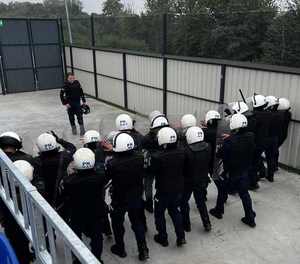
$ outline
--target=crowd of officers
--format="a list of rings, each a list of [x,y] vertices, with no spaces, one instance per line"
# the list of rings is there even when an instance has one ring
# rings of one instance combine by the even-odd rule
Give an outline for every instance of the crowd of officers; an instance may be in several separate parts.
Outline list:
[[[180,128],[170,127],[167,117],[158,111],[149,114],[150,132],[144,136],[134,129],[134,122],[128,114],[121,114],[116,119],[116,129],[104,138],[95,130],[86,131],[83,138],[84,146],[77,150],[75,146],[59,137],[53,132],[40,135],[37,140],[39,155],[35,158],[21,151],[23,142],[17,133],[7,132],[0,135],[0,147],[15,164],[18,169],[34,184],[48,202],[66,220],[77,235],[81,238],[83,234],[91,239],[90,247],[93,253],[103,264],[101,258],[103,243],[102,233],[110,237],[113,233],[115,243],[111,248],[112,253],[122,258],[126,258],[124,219],[127,212],[136,239],[139,259],[143,261],[149,258],[149,251],[146,240],[147,222],[145,212],[154,213],[156,232],[153,240],[165,248],[169,243],[166,227],[165,211],[169,214],[175,229],[177,246],[181,248],[186,242],[185,233],[191,231],[189,200],[193,194],[204,229],[208,232],[212,229],[209,214],[219,219],[223,217],[224,207],[229,193],[239,193],[245,213],[242,222],[252,228],[256,226],[255,220],[256,214],[253,209],[249,190],[259,189],[258,180],[265,176],[271,183],[274,179],[274,173],[278,168],[279,148],[287,137],[289,120],[291,120],[290,103],[285,97],[280,99],[270,96],[254,95],[252,99],[253,111],[243,102],[234,103],[225,112],[226,117],[220,118],[225,114],[214,110],[207,112],[204,123],[198,126],[195,116],[190,114],[182,116]],[[2,223],[19,259],[22,264],[30,263],[32,255],[28,249],[28,241],[4,204],[2,204]],[[208,211],[206,204],[207,189],[212,178],[218,190],[216,206]],[[219,124],[228,121],[229,132],[224,133]],[[111,204],[106,204],[105,197],[108,191],[111,197]],[[267,170],[264,165],[263,153],[265,153]],[[156,193],[152,193],[154,181]]]

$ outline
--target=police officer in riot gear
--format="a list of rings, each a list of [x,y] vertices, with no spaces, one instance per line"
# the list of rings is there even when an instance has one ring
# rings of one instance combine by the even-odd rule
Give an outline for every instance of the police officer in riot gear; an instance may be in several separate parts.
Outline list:
[[[3,222],[1,223],[4,228],[6,236],[7,236],[13,248],[20,263],[29,264],[34,259],[34,255],[29,250],[29,242],[22,229],[19,225],[2,200],[1,198],[0,204],[1,210],[5,216]],[[33,172],[34,174],[34,169],[32,165],[28,161],[22,160],[18,160],[13,163],[24,177],[29,180],[28,181],[32,182],[34,177]],[[19,203],[21,199],[17,188],[16,192]]]
[[[102,192],[105,185],[105,176],[100,177],[96,172],[94,167],[95,165],[95,154],[90,149],[82,148],[77,150],[73,156],[73,163],[75,172],[64,179],[64,188],[67,204],[70,214],[70,225],[74,232],[81,238],[83,233],[84,234],[91,239],[91,250],[101,263],[101,256],[103,247],[102,224],[98,222],[103,218],[105,211]]]
[[[99,132],[94,130],[88,130],[84,135],[83,139],[84,147],[89,149],[93,151],[95,155],[95,169],[98,174],[103,177],[105,174],[105,157],[106,155],[104,150],[101,144],[101,137]],[[103,227],[103,233],[108,237],[112,235],[111,227],[110,222],[108,215],[109,211],[108,205],[105,203],[104,205],[106,210],[104,218]],[[104,189],[103,196],[103,202],[105,199],[105,191]]]
[[[269,113],[264,110],[267,105],[266,97],[262,95],[254,95],[252,98],[253,107],[256,120],[255,135],[255,149],[252,167],[250,171],[250,187],[249,185],[250,190],[255,190],[259,188],[258,182],[260,178],[262,178],[266,176],[264,164],[263,163],[262,154],[266,149],[269,140],[269,136],[271,117]]]
[[[256,227],[255,218],[256,215],[252,208],[252,201],[248,191],[249,180],[248,175],[250,169],[255,148],[254,136],[252,132],[247,132],[246,128],[248,123],[246,117],[241,114],[234,114],[230,121],[230,128],[232,132],[230,136],[225,139],[222,147],[217,151],[217,157],[222,158],[224,165],[224,171],[223,176],[226,180],[223,181],[221,192],[218,192],[218,197],[216,207],[210,210],[210,213],[217,218],[221,219],[224,213],[224,204],[226,200],[226,189],[232,184],[239,194],[242,202],[245,213],[245,217],[241,219],[243,223],[252,227]]]
[[[279,114],[280,114],[282,122],[282,126],[279,131],[278,144],[278,148],[275,155],[276,155],[276,163],[275,170],[279,170],[278,169],[279,149],[283,144],[287,138],[288,134],[288,132],[289,124],[292,118],[292,115],[290,109],[291,109],[290,102],[288,99],[284,98],[280,98],[279,100],[279,104],[277,109]]]
[[[211,148],[209,144],[204,141],[204,134],[203,130],[199,127],[189,127],[185,134],[186,140],[185,152],[184,179],[184,191],[180,207],[183,218],[183,225],[186,232],[191,232],[191,226],[189,212],[190,210],[189,205],[189,201],[192,194],[193,194],[197,206],[202,220],[203,225],[206,231],[211,231],[211,225],[205,201],[207,191],[206,190],[210,181],[208,176],[210,157],[211,159]]]
[[[85,94],[84,96],[83,90],[79,81],[75,79],[75,77],[73,73],[68,73],[67,75],[67,79],[63,87],[60,92],[60,96],[62,104],[66,106],[73,135],[77,135],[77,130],[75,122],[75,114],[77,117],[78,123],[80,127],[80,135],[83,136],[85,132],[85,131],[82,112],[81,105],[81,100],[84,106],[86,103]]]
[[[169,126],[169,124],[167,118],[162,114],[158,111],[154,111],[149,114],[150,125],[150,129],[149,133],[144,136],[142,142],[142,147],[145,152],[146,155],[150,155],[154,152],[158,150],[159,146],[158,147],[157,136],[157,132],[163,127]],[[145,208],[149,213],[153,213],[154,212],[153,207],[153,185],[155,174],[151,171],[146,171],[146,174],[144,180],[144,185],[146,202],[145,203]]]
[[[71,143],[66,141],[58,137],[52,130],[51,134],[47,133],[44,133],[39,136],[36,143],[39,151],[39,155],[35,159],[36,164],[38,165],[39,170],[39,176],[43,181],[45,185],[45,189],[43,195],[47,202],[55,208],[59,213],[63,213],[63,197],[61,197],[60,187],[63,179],[66,175],[68,166],[74,158],[72,157],[76,150],[76,147]],[[59,144],[65,149],[61,152],[60,149]]]
[[[144,207],[142,198],[143,190],[143,179],[144,159],[143,155],[135,151],[135,143],[133,137],[126,133],[122,132],[114,136],[113,149],[113,158],[108,161],[106,165],[108,178],[112,180],[112,210],[111,215],[112,223],[112,227],[115,239],[115,244],[111,248],[112,253],[117,255],[122,258],[126,258],[127,254],[125,249],[124,236],[125,231],[124,226],[124,218],[127,211],[132,229],[134,231],[139,253],[139,259],[143,261],[149,258],[149,251],[147,247],[145,235],[145,227],[141,215],[141,211]]]
[[[155,174],[156,186],[155,203],[154,212],[156,228],[158,232],[154,237],[155,241],[164,247],[168,246],[168,236],[166,228],[165,211],[167,210],[172,220],[177,238],[177,246],[179,247],[186,244],[185,235],[183,227],[182,216],[179,210],[180,203],[182,198],[182,194],[184,190],[184,178],[183,174],[185,154],[182,149],[177,148],[177,135],[174,129],[168,127],[164,127],[159,130],[157,135],[159,150],[151,155],[151,168]]]
[[[188,128],[193,127],[197,125],[197,121],[195,116],[191,114],[187,114],[183,116],[182,115],[181,122],[181,126],[179,130],[177,131],[178,135],[178,140],[181,146],[182,145],[184,148],[186,141],[185,135]]]

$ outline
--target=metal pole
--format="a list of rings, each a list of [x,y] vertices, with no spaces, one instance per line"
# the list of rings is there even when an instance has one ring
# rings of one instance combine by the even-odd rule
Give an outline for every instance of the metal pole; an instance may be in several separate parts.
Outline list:
[[[65,42],[63,28],[63,23],[62,18],[59,19],[60,31],[60,44],[62,52],[63,60],[64,76],[68,75],[67,74],[67,66],[66,59],[65,46]]]
[[[67,0],[64,1],[65,3],[66,17],[67,21],[69,36],[69,41],[72,46],[73,42],[71,27],[70,20],[68,5]]]
[[[2,56],[0,54],[0,78],[2,89],[3,95],[5,95],[7,91],[6,90],[5,78],[4,71]]]
[[[222,65],[221,68],[221,74],[220,89],[220,99],[219,101],[223,104],[224,104],[225,98],[225,89],[226,73],[226,65]]]
[[[163,25],[162,32],[162,46],[163,64],[163,112],[166,116],[167,114],[167,93],[168,95],[167,88],[167,57],[165,56],[167,53],[167,14],[163,14],[162,21],[162,27]]]
[[[93,56],[93,63],[94,77],[95,93],[95,97],[98,98],[98,85],[97,68],[96,54],[95,45],[95,38],[94,21],[94,16],[95,15],[91,14],[91,45]]]
[[[123,79],[124,95],[124,106],[127,110],[128,108],[128,97],[127,80],[127,66],[126,57],[126,53],[123,53]]]

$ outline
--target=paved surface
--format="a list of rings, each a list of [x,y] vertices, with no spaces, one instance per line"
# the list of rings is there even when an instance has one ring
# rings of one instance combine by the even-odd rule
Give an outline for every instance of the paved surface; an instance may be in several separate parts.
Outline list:
[[[275,183],[261,181],[261,188],[256,192],[251,192],[257,216],[257,226],[254,230],[245,226],[239,221],[243,214],[241,202],[238,197],[231,196],[227,203],[223,220],[211,219],[214,228],[211,233],[204,233],[193,200],[191,204],[192,232],[187,234],[187,245],[181,249],[177,249],[175,245],[175,239],[169,217],[167,216],[170,247],[162,248],[153,242],[153,236],[155,232],[153,216],[148,214],[148,221],[149,231],[147,235],[151,258],[147,263],[156,264],[197,264],[201,263],[210,264],[296,264],[300,263],[300,176],[281,170],[275,177]],[[54,129],[78,146],[81,144],[79,138],[71,136],[64,107],[60,105],[58,91],[46,91],[44,92],[28,93],[0,96],[0,132],[11,130],[17,131],[24,139],[26,151],[31,152],[35,151],[33,145],[36,138],[40,133]],[[86,128],[91,129],[98,129],[101,125],[101,131],[106,131],[113,128],[114,121],[107,121],[121,112],[117,109],[88,98],[88,102],[93,112],[86,117]],[[106,264],[127,263],[138,263],[136,245],[128,221],[126,225],[127,259],[120,259],[111,255],[109,249],[114,241],[105,239],[103,258]],[[209,187],[208,202],[208,208],[213,207],[216,199],[216,189],[212,183]],[[137,116],[138,126],[141,127],[145,125],[145,121]]]

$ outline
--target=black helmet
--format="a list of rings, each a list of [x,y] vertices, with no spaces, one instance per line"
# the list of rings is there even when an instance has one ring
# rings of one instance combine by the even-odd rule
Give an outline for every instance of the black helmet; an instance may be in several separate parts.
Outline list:
[[[90,107],[87,105],[85,104],[81,106],[81,109],[82,113],[86,115],[90,113]]]
[[[13,147],[17,149],[21,149],[22,147],[22,140],[16,133],[12,132],[6,132],[0,135],[0,148],[3,148],[9,146]]]

